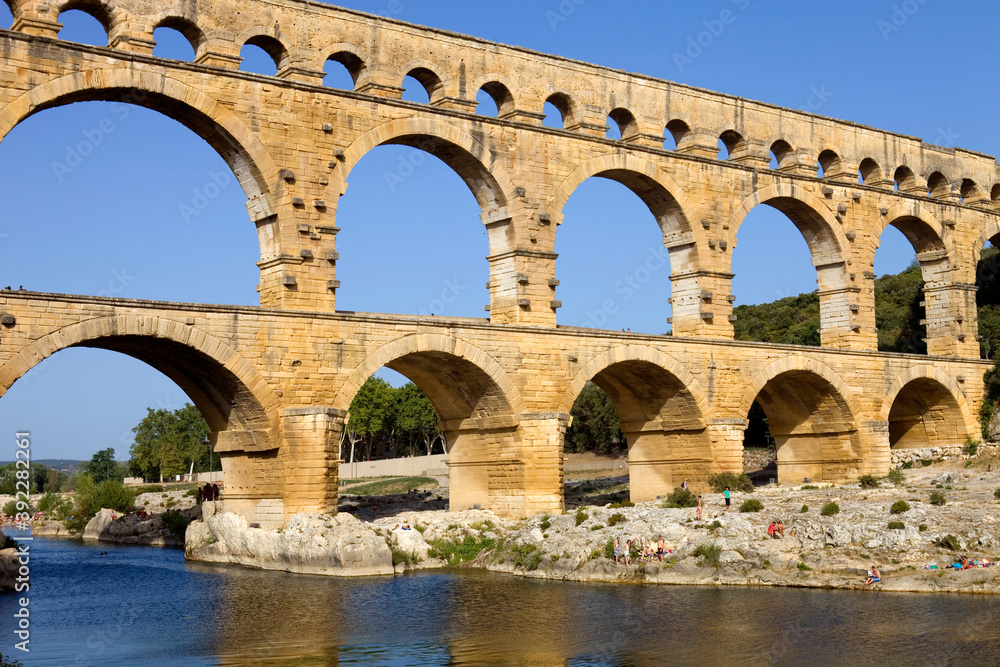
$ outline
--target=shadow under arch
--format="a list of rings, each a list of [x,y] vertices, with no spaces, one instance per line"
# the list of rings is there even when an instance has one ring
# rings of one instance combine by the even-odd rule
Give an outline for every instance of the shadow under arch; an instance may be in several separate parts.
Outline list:
[[[960,444],[968,437],[977,435],[978,424],[957,381],[927,363],[909,368],[896,378],[886,393],[880,412],[880,418],[888,423],[889,445],[890,449],[905,449],[946,446]]]
[[[119,102],[141,106],[161,113],[179,122],[202,138],[224,159],[238,179],[248,199],[259,209],[270,212],[268,179],[277,172],[273,158],[252,132],[236,115],[214,99],[178,81],[164,76],[158,72],[133,64],[130,68],[100,69],[74,73],[44,83],[23,94],[0,111],[0,142],[20,122],[42,111],[76,102],[93,101]],[[262,248],[262,258],[277,250]]]
[[[856,415],[862,414],[852,391],[832,369],[820,362],[796,355],[775,361],[755,376],[744,393],[739,408],[741,415],[747,415],[755,399],[767,415],[771,433],[775,440],[779,483],[800,483],[804,480],[838,482],[857,477],[861,472],[864,460]]]
[[[143,362],[167,376],[189,396],[209,424],[212,449],[221,456],[226,488],[226,509],[254,520],[260,503],[281,504],[284,494],[278,431],[279,396],[248,361],[221,340],[183,322],[154,316],[119,315],[89,319],[56,330],[29,343],[0,368],[0,397],[24,374],[56,352],[71,347],[96,348],[121,353]]]
[[[524,510],[523,486],[519,486],[517,476],[524,474],[519,448],[518,415],[524,411],[524,402],[520,393],[504,369],[484,351],[464,341],[442,334],[413,334],[387,343],[374,351],[352,371],[334,401],[333,408],[346,412],[363,383],[383,366],[405,376],[422,390],[437,411],[449,447],[450,489],[450,510],[468,509],[476,505],[507,515],[521,515]]]
[[[563,395],[559,405],[560,412],[569,413],[575,400],[589,380],[607,394],[619,416],[628,447],[630,497],[633,502],[644,502],[666,494],[686,480],[697,488],[704,488],[712,469],[711,443],[704,416],[709,412],[707,396],[694,376],[680,363],[668,354],[640,345],[624,345],[600,354],[588,361],[576,375]]]

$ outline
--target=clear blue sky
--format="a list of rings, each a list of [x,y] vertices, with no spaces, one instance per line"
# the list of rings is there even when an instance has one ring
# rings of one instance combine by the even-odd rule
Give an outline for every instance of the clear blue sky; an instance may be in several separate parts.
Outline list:
[[[984,2],[847,0],[835,3],[747,0],[610,2],[606,0],[550,0],[459,3],[424,0],[380,0],[376,2],[342,2],[343,6],[791,107],[803,107],[815,87],[831,93],[819,113],[993,154],[1000,145],[1000,125],[995,121],[1000,5]],[[246,216],[242,191],[231,180],[199,215],[186,221],[179,210],[227,167],[205,142],[174,121],[140,108],[86,102],[46,111],[22,123],[0,143],[0,284],[48,291],[156,299],[256,305],[259,252],[254,228]],[[339,210],[338,306],[343,309],[483,317],[487,300],[487,246],[476,203],[461,179],[433,159],[393,191],[383,178],[410,150],[383,146],[366,157],[351,175],[349,192]],[[111,352],[66,349],[21,380],[0,401],[0,442],[2,460],[11,457],[15,429],[34,432],[34,458],[86,458],[109,445],[126,459],[132,429],[149,406],[177,408],[188,399],[172,382],[139,362]],[[591,179],[570,200],[557,238],[560,324],[588,326],[588,316],[660,241],[653,218],[634,195],[615,183]],[[805,244],[789,221],[762,206],[742,226],[734,261],[736,303],[758,303],[815,289],[815,276]],[[668,327],[669,270],[659,271],[605,326],[662,334]],[[693,62],[680,67],[674,57],[727,8],[737,17]],[[890,228],[876,258],[876,273],[897,272],[913,260],[913,249]],[[104,45],[106,38],[95,22],[79,12],[68,12],[62,38]],[[107,118],[114,126],[79,164],[66,172],[67,152]],[[190,60],[190,47],[166,31],[156,54]],[[459,297],[444,310],[433,305],[445,289],[454,289]],[[246,48],[245,67],[259,72],[267,67]],[[0,3],[0,25],[11,24],[5,4]],[[607,229],[613,226],[618,244],[607,244]]]

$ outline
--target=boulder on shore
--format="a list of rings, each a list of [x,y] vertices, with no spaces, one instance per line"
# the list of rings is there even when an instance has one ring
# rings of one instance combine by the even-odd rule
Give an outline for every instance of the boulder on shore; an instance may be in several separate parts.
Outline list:
[[[7,548],[0,551],[0,591],[9,590],[14,589],[20,566],[19,557],[17,548]]]
[[[350,514],[341,513],[334,516],[319,514],[295,514],[285,529],[273,530],[249,527],[244,517],[224,511],[193,522],[188,527],[185,539],[185,553],[188,560],[239,564],[271,570],[339,576],[388,575],[394,574],[391,551],[385,539]]]

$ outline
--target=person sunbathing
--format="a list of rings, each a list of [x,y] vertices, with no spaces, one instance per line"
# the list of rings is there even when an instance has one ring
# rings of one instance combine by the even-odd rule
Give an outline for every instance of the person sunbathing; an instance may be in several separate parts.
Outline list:
[[[776,525],[775,530],[775,538],[784,538],[784,526],[783,521],[779,519]]]
[[[868,576],[865,583],[866,585],[870,585],[881,581],[881,575],[879,570],[877,566],[873,566],[868,572]]]

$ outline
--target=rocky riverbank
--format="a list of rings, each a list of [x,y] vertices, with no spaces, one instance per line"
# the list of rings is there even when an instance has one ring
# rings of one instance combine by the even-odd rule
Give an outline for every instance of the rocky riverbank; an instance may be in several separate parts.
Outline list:
[[[992,457],[907,469],[898,485],[881,479],[878,488],[863,488],[857,483],[822,488],[766,486],[751,494],[735,494],[732,512],[725,513],[720,494],[704,494],[704,519],[697,521],[694,508],[666,509],[657,501],[630,507],[594,506],[556,516],[539,515],[522,521],[505,520],[487,511],[405,511],[364,524],[345,512],[336,516],[298,515],[281,532],[249,528],[241,518],[226,513],[194,522],[187,531],[187,558],[301,572],[338,575],[379,574],[460,564],[529,577],[582,581],[681,584],[863,588],[867,569],[876,564],[883,574],[880,590],[1000,593],[1000,566],[958,571],[943,568],[963,553],[980,560],[1000,557],[1000,524],[994,492],[1000,484],[997,462]],[[663,561],[633,558],[631,565],[615,564],[610,545],[613,538],[643,546],[662,538],[671,552]],[[784,539],[768,538],[767,525],[778,518],[785,523]],[[764,506],[761,512],[738,512],[741,502],[754,497]]]

